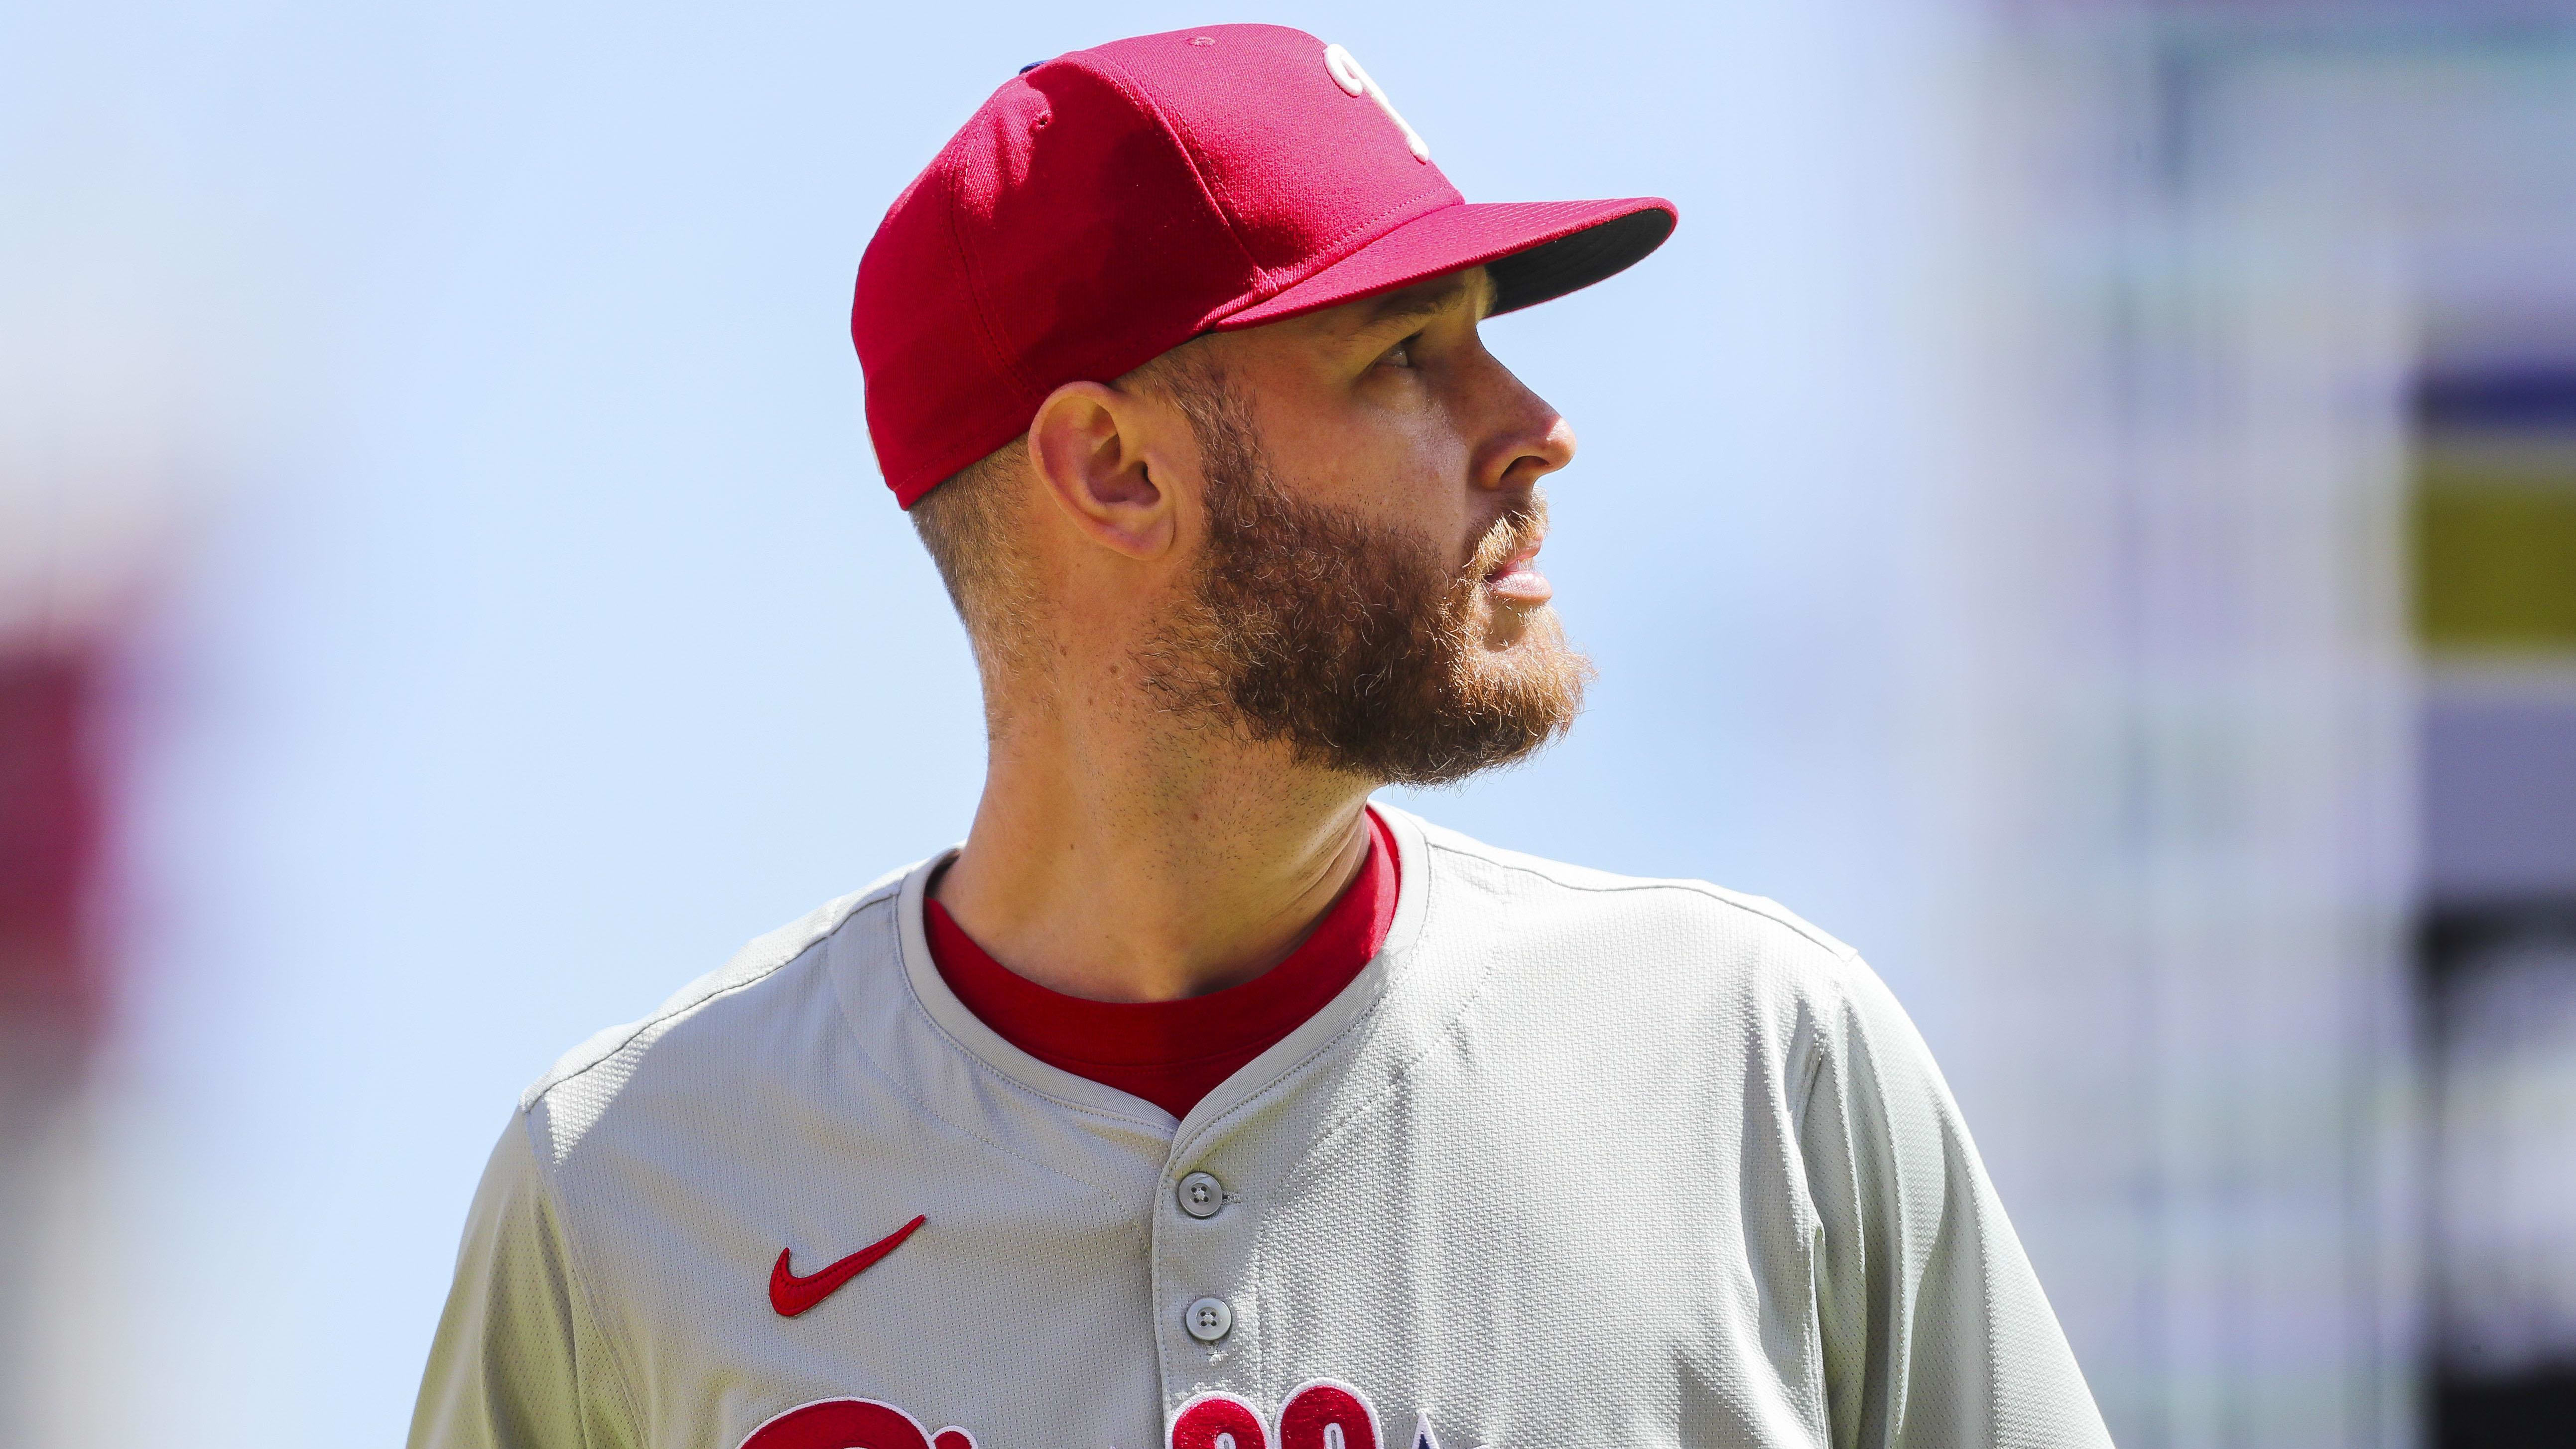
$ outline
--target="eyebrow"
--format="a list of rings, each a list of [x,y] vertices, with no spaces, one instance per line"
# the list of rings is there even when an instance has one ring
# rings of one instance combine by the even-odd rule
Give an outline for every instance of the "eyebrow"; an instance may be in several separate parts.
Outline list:
[[[1464,274],[1459,274],[1448,285],[1427,293],[1409,289],[1389,294],[1377,300],[1362,325],[1362,331],[1375,332],[1399,323],[1410,323],[1427,320],[1449,309],[1462,294],[1476,289],[1474,281]]]

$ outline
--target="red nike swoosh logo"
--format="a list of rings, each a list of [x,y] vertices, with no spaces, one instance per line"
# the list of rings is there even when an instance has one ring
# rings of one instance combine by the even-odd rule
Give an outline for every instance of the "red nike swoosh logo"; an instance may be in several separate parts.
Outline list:
[[[800,1277],[790,1270],[791,1249],[783,1249],[774,1266],[769,1285],[770,1302],[777,1313],[787,1317],[800,1316],[896,1249],[926,1221],[926,1215],[918,1216],[883,1239],[844,1258],[811,1275]]]

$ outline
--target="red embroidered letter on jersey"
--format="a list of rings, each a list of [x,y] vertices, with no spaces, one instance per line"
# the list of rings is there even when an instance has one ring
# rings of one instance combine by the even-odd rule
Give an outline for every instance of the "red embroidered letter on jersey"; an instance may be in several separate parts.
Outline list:
[[[1278,1449],[1380,1449],[1382,1441],[1373,1407],[1360,1391],[1349,1385],[1319,1379],[1297,1389],[1282,1403],[1277,1420]],[[1329,1429],[1339,1428],[1339,1445],[1334,1445],[1327,1433]]]
[[[977,1449],[972,1435],[956,1426],[940,1430],[934,1437],[906,1412],[883,1402],[851,1398],[815,1401],[786,1411],[757,1426],[742,1442],[740,1449]]]
[[[1247,1401],[1229,1393],[1207,1392],[1188,1401],[1173,1415],[1168,1437],[1169,1449],[1228,1449],[1227,1440],[1231,1440],[1230,1449],[1270,1449],[1266,1427],[1258,1411]]]

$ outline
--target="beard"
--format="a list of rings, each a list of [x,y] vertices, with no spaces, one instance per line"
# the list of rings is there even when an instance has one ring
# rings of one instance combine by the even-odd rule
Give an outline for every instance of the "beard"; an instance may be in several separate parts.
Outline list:
[[[1527,758],[1565,733],[1578,713],[1593,666],[1567,642],[1552,608],[1496,603],[1484,585],[1488,573],[1545,532],[1545,503],[1537,493],[1491,525],[1465,569],[1453,571],[1434,542],[1354,514],[1296,498],[1279,485],[1243,399],[1216,376],[1193,378],[1177,399],[1194,426],[1206,466],[1208,535],[1184,604],[1137,657],[1147,687],[1169,711],[1202,719],[1254,741],[1286,744],[1298,761],[1391,784],[1442,785]]]

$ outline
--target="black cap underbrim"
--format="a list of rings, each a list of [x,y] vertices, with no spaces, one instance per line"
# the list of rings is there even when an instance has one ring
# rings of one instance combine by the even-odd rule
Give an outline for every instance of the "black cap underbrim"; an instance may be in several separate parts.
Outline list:
[[[1622,272],[1660,247],[1675,229],[1676,215],[1670,210],[1648,207],[1485,264],[1497,291],[1492,314],[1506,313],[1560,297]]]

